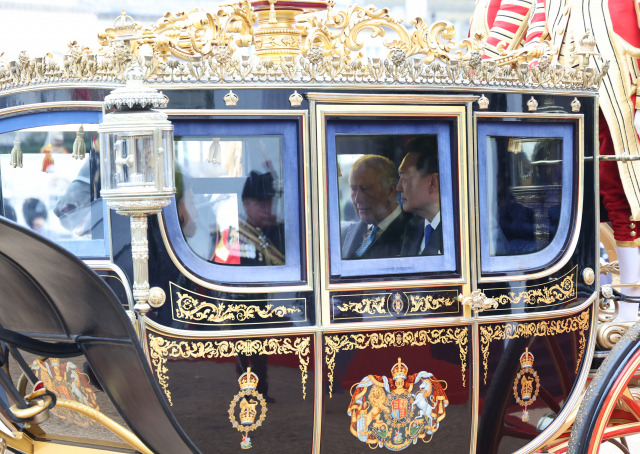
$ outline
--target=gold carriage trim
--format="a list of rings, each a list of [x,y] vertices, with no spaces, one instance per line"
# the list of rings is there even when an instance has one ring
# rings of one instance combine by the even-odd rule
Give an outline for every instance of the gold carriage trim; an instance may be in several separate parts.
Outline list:
[[[548,307],[558,305],[569,301],[577,297],[578,267],[576,266],[563,276],[549,282],[542,284],[525,287],[521,287],[523,290],[519,292],[514,291],[491,298],[501,306],[543,306]],[[484,289],[483,292],[495,292],[501,290],[497,288],[495,289]]]
[[[123,13],[109,29],[99,35],[100,48],[92,50],[73,41],[62,62],[58,62],[50,55],[31,59],[25,51],[21,53],[16,61],[0,62],[0,91],[29,85],[52,84],[82,80],[86,82],[122,82],[126,70],[134,59],[138,61],[148,82],[193,83],[213,83],[296,82],[316,84],[329,83],[375,83],[469,87],[474,86],[596,90],[607,71],[608,62],[599,62],[598,68],[589,67],[589,55],[578,44],[568,61],[577,61],[576,66],[570,67],[555,63],[556,51],[547,39],[533,46],[505,51],[492,59],[481,58],[486,37],[478,34],[457,43],[452,40],[456,33],[454,26],[444,20],[430,25],[418,17],[408,26],[391,15],[386,8],[351,6],[342,11],[334,11],[332,1],[314,1],[312,7],[296,7],[284,4],[271,11],[264,10],[264,2],[240,0],[235,3],[222,5],[215,12],[197,9],[187,13],[168,13],[155,24],[141,26]],[[379,39],[388,50],[386,58],[368,57],[366,45]],[[395,32],[397,40],[382,39],[387,32]],[[242,47],[253,47],[253,57],[241,51]],[[119,26],[123,16],[128,20],[126,31]]]
[[[383,295],[385,296],[379,296],[372,298],[364,298],[359,301],[354,302],[350,301],[335,306],[336,309],[341,312],[354,312],[359,314],[382,315],[387,314],[386,307],[386,301],[388,294]]]
[[[303,399],[306,399],[306,384],[308,377],[308,367],[310,360],[310,353],[311,337],[252,339],[197,341],[167,339],[155,334],[149,333],[148,338],[149,351],[152,364],[159,384],[165,393],[170,405],[173,405],[169,388],[169,383],[167,359],[203,359],[236,357],[240,355],[284,355],[293,354],[298,357],[301,374],[302,393]]]
[[[565,319],[551,320],[544,320],[535,322],[523,323],[509,323],[502,325],[492,325],[480,326],[480,338],[481,350],[483,357],[484,379],[485,386],[487,382],[489,351],[490,345],[492,341],[529,337],[552,336],[566,333],[579,332],[578,355],[575,368],[575,372],[577,373],[584,355],[586,344],[585,332],[590,328],[590,310],[588,309],[583,312],[574,316]]]
[[[370,348],[376,350],[384,348],[412,346],[424,346],[430,344],[454,344],[458,345],[461,364],[461,374],[463,387],[466,387],[466,378],[469,328],[438,328],[414,331],[397,331],[328,335],[324,337],[325,360],[328,369],[329,395],[331,399],[332,395],[336,355],[341,351],[360,350]]]
[[[445,307],[450,307],[454,305],[456,306],[456,313],[459,308],[459,302],[457,299],[456,294],[453,298],[443,297],[436,298],[432,295],[423,295],[416,293],[404,293],[408,296],[410,305],[409,310],[410,313],[433,311]]]
[[[332,295],[333,310],[339,314],[332,314],[333,320],[345,320],[354,317],[343,316],[338,313],[349,313],[353,314],[394,317],[412,315],[426,314],[431,311],[435,311],[447,307],[456,306],[450,311],[444,313],[456,313],[459,309],[459,303],[456,297],[456,292],[451,293],[451,297],[441,296],[443,292],[429,292],[425,291],[409,292],[392,291],[378,294],[364,294]],[[355,301],[340,302],[340,298],[361,298]],[[437,297],[429,293],[437,293]],[[437,313],[443,315],[442,310]]]
[[[171,291],[172,319],[178,321],[185,321],[198,324],[240,324],[256,319],[272,319],[266,322],[254,322],[250,324],[276,323],[289,322],[291,320],[277,320],[285,318],[289,314],[300,313],[304,312],[298,307],[293,307],[294,304],[301,304],[305,311],[304,321],[306,321],[306,306],[304,298],[273,300],[252,300],[252,302],[267,303],[262,305],[237,303],[236,300],[226,300],[193,293],[170,282]],[[289,303],[277,305],[272,303]],[[179,293],[175,288],[184,291]],[[174,295],[178,297],[174,302]]]

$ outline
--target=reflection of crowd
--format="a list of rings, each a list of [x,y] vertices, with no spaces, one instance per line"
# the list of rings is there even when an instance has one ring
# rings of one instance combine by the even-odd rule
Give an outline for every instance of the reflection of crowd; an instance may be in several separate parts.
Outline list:
[[[415,139],[404,148],[407,152],[398,170],[389,158],[376,155],[364,155],[353,164],[349,180],[353,205],[360,220],[345,227],[342,233],[342,257],[348,259],[371,258],[402,256],[433,255],[442,254],[442,228],[440,220],[439,176],[438,171],[437,150],[427,146],[419,139]],[[402,207],[398,202],[398,193],[401,193]]]

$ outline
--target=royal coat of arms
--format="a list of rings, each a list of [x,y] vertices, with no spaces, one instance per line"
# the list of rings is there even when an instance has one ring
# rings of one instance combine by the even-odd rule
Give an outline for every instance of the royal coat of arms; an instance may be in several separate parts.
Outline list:
[[[446,416],[446,408],[449,404],[445,391],[447,386],[446,382],[439,380],[431,373],[424,371],[409,375],[407,366],[398,357],[398,361],[391,369],[391,379],[385,376],[368,375],[352,387],[351,400],[347,413],[351,418],[350,430],[352,434],[371,448],[384,447],[392,451],[400,451],[421,440],[426,443],[430,442],[440,423]]]
[[[43,382],[44,387],[54,393],[57,398],[71,400],[84,404],[96,410],[100,409],[96,399],[96,394],[90,382],[89,376],[83,372],[71,361],[67,362],[61,360],[57,358],[50,358],[47,360],[36,359],[30,367],[38,379]],[[88,426],[91,421],[87,417],[77,412],[63,408],[55,407],[53,412],[61,418],[71,421],[82,426]]]

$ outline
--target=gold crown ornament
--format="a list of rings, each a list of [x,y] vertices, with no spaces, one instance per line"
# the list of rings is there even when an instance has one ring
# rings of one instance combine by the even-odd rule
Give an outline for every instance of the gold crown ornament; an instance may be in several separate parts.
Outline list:
[[[533,368],[534,356],[530,351],[529,353],[528,348],[526,348],[524,353],[521,355],[520,360],[521,368]]]
[[[408,374],[408,367],[403,363],[402,362],[400,356],[397,363],[392,367],[391,371],[393,380],[395,380],[399,378],[406,379]]]
[[[238,104],[239,99],[238,95],[232,92],[234,91],[230,90],[224,97],[223,99],[227,107],[234,107]]]
[[[114,21],[113,26],[117,37],[122,38],[134,37],[137,35],[138,25],[132,17],[127,15],[125,9],[121,9],[121,15],[117,17]]]
[[[248,367],[246,372],[239,377],[238,382],[241,390],[256,390],[259,380],[258,376],[255,373],[251,372],[251,367]]]

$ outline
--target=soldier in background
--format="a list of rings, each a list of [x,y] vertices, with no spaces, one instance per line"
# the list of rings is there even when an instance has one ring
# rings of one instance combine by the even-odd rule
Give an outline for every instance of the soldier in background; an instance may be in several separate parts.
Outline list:
[[[216,234],[216,245],[212,259],[214,263],[255,266],[266,265],[285,265],[284,244],[284,225],[276,220],[272,212],[273,201],[276,196],[273,175],[269,172],[261,174],[252,170],[245,182],[242,192],[242,204],[245,215],[245,220],[239,220],[238,229],[230,227]]]

